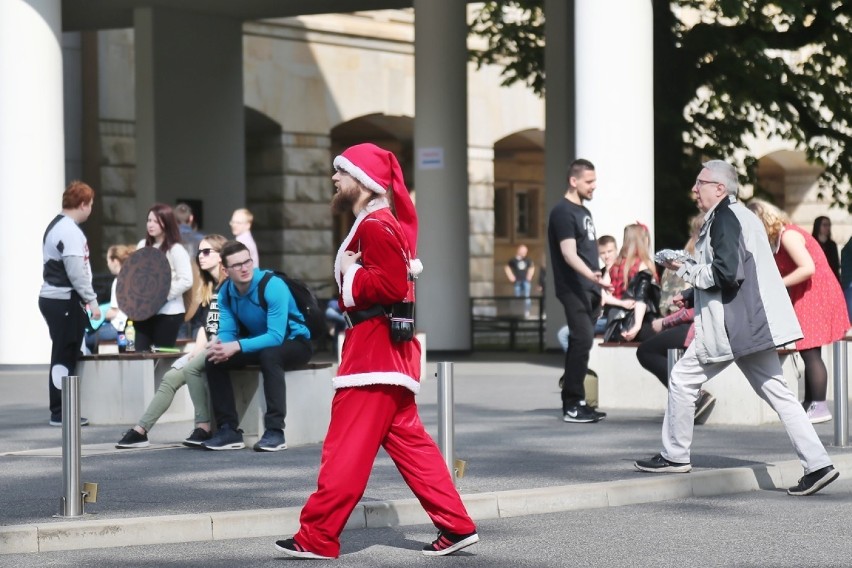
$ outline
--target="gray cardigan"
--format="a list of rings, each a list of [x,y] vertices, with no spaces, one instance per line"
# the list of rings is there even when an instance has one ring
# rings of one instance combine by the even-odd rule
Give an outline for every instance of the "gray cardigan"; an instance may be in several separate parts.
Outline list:
[[[686,262],[678,271],[678,275],[693,286],[695,313],[695,340],[698,359],[703,364],[727,361],[794,342],[802,338],[801,329],[774,259],[763,224],[752,212],[730,196],[707,213],[696,244],[696,262]]]

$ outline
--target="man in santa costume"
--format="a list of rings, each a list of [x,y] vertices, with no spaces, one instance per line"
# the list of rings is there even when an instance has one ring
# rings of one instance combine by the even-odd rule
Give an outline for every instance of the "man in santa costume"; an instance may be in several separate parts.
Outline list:
[[[354,211],[356,222],[338,251],[334,268],[342,306],[350,326],[345,335],[341,363],[333,385],[336,390],[331,409],[331,419],[322,452],[317,491],[310,496],[300,515],[301,529],[292,538],[276,541],[276,548],[289,556],[319,559],[339,557],[339,537],[349,517],[363,494],[379,447],[385,449],[439,531],[437,539],[423,548],[425,555],[447,555],[479,541],[475,525],[465,509],[440,452],[421,424],[414,396],[419,392],[421,346],[416,339],[396,341],[391,336],[390,306],[414,297],[409,291],[422,266],[416,258],[417,215],[405,185],[399,163],[393,153],[372,144],[356,144],[334,159],[336,192],[331,205],[337,212]]]

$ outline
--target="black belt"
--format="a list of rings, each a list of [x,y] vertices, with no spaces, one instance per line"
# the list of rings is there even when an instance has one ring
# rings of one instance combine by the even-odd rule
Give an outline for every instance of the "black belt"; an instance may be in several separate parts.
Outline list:
[[[386,313],[382,305],[375,305],[367,309],[344,312],[343,317],[346,323],[346,328],[350,329],[356,325],[379,315],[386,316]]]

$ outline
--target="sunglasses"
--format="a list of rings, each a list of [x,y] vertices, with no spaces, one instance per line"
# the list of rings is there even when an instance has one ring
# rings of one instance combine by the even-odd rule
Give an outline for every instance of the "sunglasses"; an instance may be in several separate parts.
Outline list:
[[[216,253],[219,252],[211,248],[205,248],[203,249],[199,249],[197,253],[197,256],[208,256],[212,253]]]

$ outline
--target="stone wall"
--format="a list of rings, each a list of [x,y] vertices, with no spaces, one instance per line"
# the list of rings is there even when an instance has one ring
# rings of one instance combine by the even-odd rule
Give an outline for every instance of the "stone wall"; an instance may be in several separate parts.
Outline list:
[[[114,244],[136,244],[144,235],[137,234],[137,223],[140,212],[136,211],[135,188],[136,161],[135,150],[135,123],[131,121],[107,120],[102,119],[99,123],[100,146],[101,160],[99,193],[101,197],[103,212],[102,233],[105,253],[107,248]]]
[[[337,247],[332,241],[332,216],[329,204],[333,186],[329,176],[331,160],[328,135],[285,134],[247,137],[246,173],[247,205],[254,215],[253,234],[258,246],[262,266],[282,270],[309,283],[322,296],[333,296],[332,279],[333,257]]]

